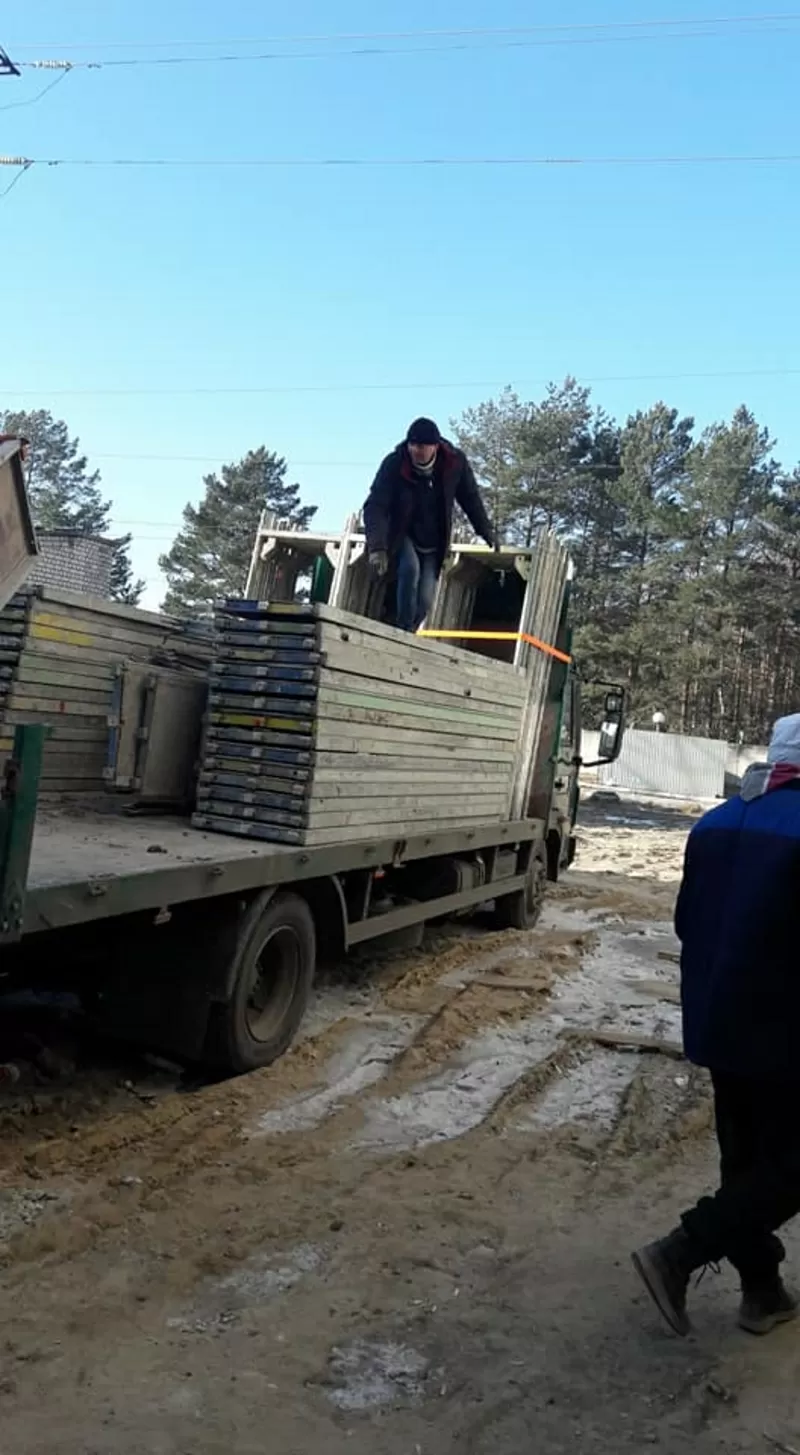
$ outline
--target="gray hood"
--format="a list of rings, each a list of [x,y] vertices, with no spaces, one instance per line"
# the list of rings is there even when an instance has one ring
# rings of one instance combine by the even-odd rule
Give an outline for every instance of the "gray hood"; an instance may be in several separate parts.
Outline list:
[[[745,771],[739,796],[748,803],[774,788],[784,786],[793,778],[792,769],[796,770],[800,778],[800,713],[780,718],[775,724],[765,763],[754,763]]]

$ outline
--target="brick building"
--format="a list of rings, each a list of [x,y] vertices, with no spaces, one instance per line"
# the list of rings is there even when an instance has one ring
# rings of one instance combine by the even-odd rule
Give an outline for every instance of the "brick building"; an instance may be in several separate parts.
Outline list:
[[[111,577],[116,541],[67,529],[38,531],[37,536],[40,553],[29,576],[29,583],[63,588],[105,599],[111,597]]]

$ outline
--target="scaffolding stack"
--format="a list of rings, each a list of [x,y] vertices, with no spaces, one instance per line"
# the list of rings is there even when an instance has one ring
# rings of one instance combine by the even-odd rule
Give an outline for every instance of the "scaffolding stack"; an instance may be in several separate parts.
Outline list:
[[[434,831],[465,823],[488,823],[526,816],[552,659],[527,644],[519,664],[490,659],[456,645],[414,636],[335,607],[261,600],[227,601],[216,614],[217,648],[212,672],[194,824],[203,829],[293,845],[325,845],[395,833]],[[550,536],[541,541],[526,590],[523,618],[548,642],[557,634],[568,568],[565,550]]]
[[[104,793],[108,783],[109,756],[118,735],[119,720],[115,705],[115,694],[121,665],[130,661],[164,665],[195,676],[207,673],[212,651],[210,632],[149,612],[55,588],[39,587],[19,592],[0,613],[0,752],[11,752],[16,726],[38,723],[49,727],[41,784],[43,794]]]

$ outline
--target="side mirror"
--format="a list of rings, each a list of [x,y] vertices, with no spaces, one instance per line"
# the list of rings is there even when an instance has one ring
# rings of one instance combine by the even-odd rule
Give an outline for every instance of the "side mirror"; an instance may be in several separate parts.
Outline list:
[[[620,691],[611,691],[606,694],[598,746],[599,763],[611,763],[617,759],[621,751],[624,732],[625,700],[624,693]]]

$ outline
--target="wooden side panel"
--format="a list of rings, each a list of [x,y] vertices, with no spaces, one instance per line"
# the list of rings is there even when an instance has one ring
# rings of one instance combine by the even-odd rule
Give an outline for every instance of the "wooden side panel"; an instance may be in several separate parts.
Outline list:
[[[510,821],[517,803],[526,801],[538,744],[551,656],[527,646],[518,665],[486,658],[451,643],[416,637],[330,606],[296,606],[283,602],[236,602],[220,610],[197,798],[196,825],[213,831],[288,844],[319,845],[465,825]],[[567,570],[567,555],[552,537],[544,537],[528,586],[525,621],[528,631],[547,642],[555,639]]]

